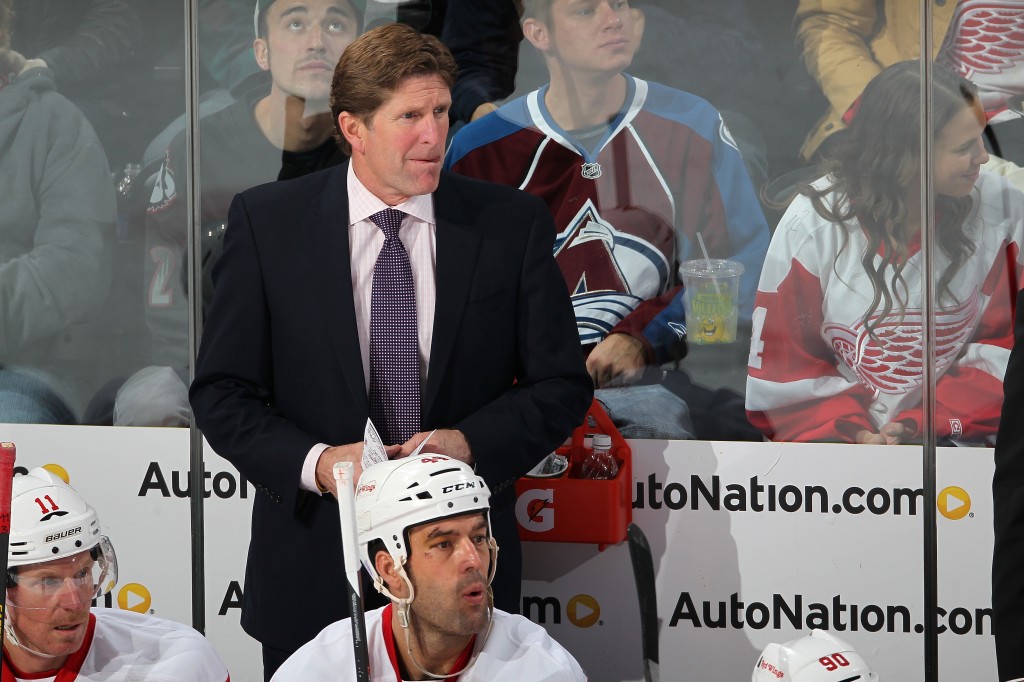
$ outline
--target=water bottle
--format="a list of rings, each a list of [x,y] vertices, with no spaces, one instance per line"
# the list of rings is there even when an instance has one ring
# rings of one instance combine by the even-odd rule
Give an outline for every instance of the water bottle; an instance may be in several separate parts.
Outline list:
[[[618,473],[618,464],[611,452],[612,441],[610,436],[606,434],[594,434],[592,444],[592,451],[583,462],[580,467],[580,477],[585,479],[602,480],[614,479]]]

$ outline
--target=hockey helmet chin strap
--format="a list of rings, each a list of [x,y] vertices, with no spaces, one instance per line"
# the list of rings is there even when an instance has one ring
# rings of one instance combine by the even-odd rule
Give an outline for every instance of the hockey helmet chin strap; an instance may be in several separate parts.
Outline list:
[[[377,577],[374,583],[376,590],[396,604],[398,621],[404,631],[407,652],[416,668],[422,673],[433,679],[441,680],[461,675],[473,666],[489,635],[493,622],[494,600],[491,586],[496,570],[496,561],[498,553],[498,546],[493,537],[488,537],[488,545],[490,549],[491,558],[486,587],[487,597],[487,628],[482,637],[478,640],[477,650],[461,670],[438,674],[427,670],[421,665],[413,651],[411,639],[411,615],[410,608],[415,596],[415,590],[404,567],[406,560],[404,556],[401,565],[397,566],[397,572],[408,588],[409,598],[397,598],[388,590],[381,577]]]

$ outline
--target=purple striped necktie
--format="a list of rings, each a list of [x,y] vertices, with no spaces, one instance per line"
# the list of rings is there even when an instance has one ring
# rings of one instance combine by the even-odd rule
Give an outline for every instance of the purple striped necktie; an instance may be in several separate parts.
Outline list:
[[[383,231],[385,240],[375,265],[372,282],[370,334],[370,416],[385,445],[402,444],[421,429],[420,386],[420,370],[415,289],[409,256],[398,235],[404,213],[391,207],[369,217]]]

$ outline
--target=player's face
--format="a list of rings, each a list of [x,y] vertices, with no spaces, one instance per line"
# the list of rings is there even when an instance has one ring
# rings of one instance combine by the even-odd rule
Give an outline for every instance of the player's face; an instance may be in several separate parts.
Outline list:
[[[407,77],[373,115],[368,124],[356,121],[351,131],[358,139],[353,142],[353,165],[358,178],[376,197],[393,206],[413,196],[431,193],[436,189],[441,171],[448,128],[448,111],[451,105],[451,95],[448,87],[439,74]]]
[[[39,670],[53,669],[57,664],[54,658],[42,658],[25,651],[26,648],[60,659],[73,653],[81,647],[86,633],[91,603],[96,587],[93,569],[94,561],[86,550],[73,556],[49,562],[18,568],[15,584],[8,591],[9,600],[7,612],[10,622],[24,648],[8,644],[7,649],[19,668],[33,667],[33,663],[43,665]]]
[[[358,16],[349,0],[277,0],[265,11],[266,37],[255,39],[254,46],[257,62],[263,69],[271,72],[274,89],[286,95],[313,101],[327,101],[334,69],[342,53],[358,34]]]
[[[942,195],[954,197],[962,197],[970,193],[978,179],[980,168],[989,158],[981,137],[985,122],[984,114],[979,102],[975,100],[971,105],[963,107],[957,115],[938,132],[935,142],[934,183],[935,192]]]
[[[416,527],[409,534],[409,575],[415,589],[415,597],[411,608],[415,618],[414,624],[421,642],[428,635],[464,637],[478,633],[486,627],[488,615],[487,579],[490,563],[486,518],[480,512],[441,520]]]
[[[599,72],[616,74],[628,68],[636,51],[638,39],[634,24],[634,17],[626,0],[554,0],[551,7],[550,23],[548,27],[550,40],[548,53],[564,65],[568,71],[587,72]]]

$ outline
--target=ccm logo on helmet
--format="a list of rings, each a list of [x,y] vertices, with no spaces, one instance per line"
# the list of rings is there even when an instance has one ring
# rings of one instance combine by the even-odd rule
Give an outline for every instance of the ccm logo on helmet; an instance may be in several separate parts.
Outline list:
[[[471,482],[466,482],[445,486],[442,489],[442,494],[448,494],[456,491],[475,488],[477,487],[475,483],[470,481]]]
[[[45,543],[49,543],[74,535],[81,533],[82,527],[80,526],[73,529],[69,529],[65,531],[47,536],[44,541]]]

